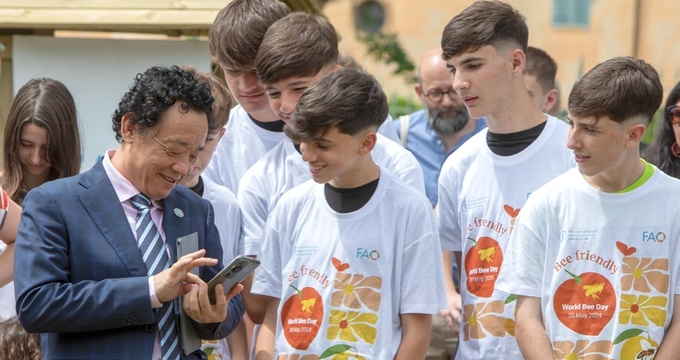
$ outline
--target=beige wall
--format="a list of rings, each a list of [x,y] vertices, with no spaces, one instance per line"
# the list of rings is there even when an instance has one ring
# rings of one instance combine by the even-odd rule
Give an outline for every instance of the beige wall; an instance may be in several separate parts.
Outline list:
[[[584,28],[570,27],[557,27],[552,24],[553,1],[511,0],[509,2],[525,15],[530,30],[529,45],[545,49],[557,62],[559,67],[557,78],[563,94],[561,101],[564,109],[568,94],[574,82],[599,62],[617,56],[632,56],[634,51],[636,4],[640,1],[639,34],[637,56],[652,64],[659,71],[666,94],[676,84],[680,76],[680,34],[677,16],[680,12],[680,1],[675,0],[592,0],[589,26]],[[439,44],[443,28],[452,17],[471,4],[474,0],[431,0],[420,2],[409,0],[382,0],[387,13],[386,33],[397,33],[402,45],[416,65],[426,50]],[[382,83],[388,95],[396,93],[402,96],[414,96],[411,84],[406,84],[402,78],[391,73],[393,69],[370,60],[366,55],[364,45],[356,40],[353,25],[352,8],[359,0],[334,0],[325,5],[324,11],[341,36],[340,51],[351,54]]]

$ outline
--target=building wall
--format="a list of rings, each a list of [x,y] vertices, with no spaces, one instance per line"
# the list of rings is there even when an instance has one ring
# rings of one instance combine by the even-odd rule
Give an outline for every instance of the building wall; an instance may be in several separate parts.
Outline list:
[[[680,35],[676,14],[680,13],[680,0],[591,0],[590,24],[586,27],[566,27],[553,25],[553,11],[554,1],[509,0],[526,18],[530,30],[529,45],[545,49],[557,62],[559,67],[557,78],[562,93],[561,103],[563,110],[573,83],[598,63],[616,56],[636,56],[650,63],[659,71],[666,94],[680,79],[680,46]],[[451,18],[475,1],[471,0],[431,0],[420,2],[405,0],[380,0],[388,13],[383,32],[397,34],[401,44],[415,64],[419,62],[421,55],[429,49],[439,45],[443,29]],[[376,62],[367,57],[364,44],[357,41],[352,13],[354,8],[362,0],[335,0],[328,3],[323,10],[341,36],[340,51],[351,54],[382,83],[387,95],[414,96],[412,84],[407,84],[402,77],[393,75],[392,68]],[[636,18],[639,8],[639,24],[637,53],[635,44]]]

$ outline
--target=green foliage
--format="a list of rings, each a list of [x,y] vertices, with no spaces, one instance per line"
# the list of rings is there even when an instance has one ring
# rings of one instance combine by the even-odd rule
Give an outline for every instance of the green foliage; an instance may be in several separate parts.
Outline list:
[[[417,82],[417,77],[414,63],[409,59],[408,54],[404,51],[399,42],[396,34],[387,34],[380,32],[369,34],[356,28],[357,34],[357,39],[367,45],[367,54],[378,61],[383,62],[389,65],[395,65],[394,74],[404,76],[407,83],[413,83]]]
[[[651,122],[648,127],[642,140],[643,143],[650,144],[653,142],[659,121],[663,121],[664,110],[661,107],[655,114]]]
[[[423,108],[422,104],[418,101],[410,97],[401,97],[395,94],[394,94],[388,98],[389,112],[393,119],[397,119],[398,117],[412,113]]]

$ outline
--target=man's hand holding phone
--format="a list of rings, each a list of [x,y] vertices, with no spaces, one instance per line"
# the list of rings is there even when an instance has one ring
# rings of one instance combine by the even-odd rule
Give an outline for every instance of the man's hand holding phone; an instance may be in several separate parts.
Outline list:
[[[195,274],[188,273],[185,280],[186,284],[183,286],[190,286],[190,290],[185,294],[183,305],[185,311],[193,320],[203,323],[215,323],[223,321],[226,317],[227,313],[227,303],[237,294],[243,290],[243,285],[239,284],[260,265],[260,260],[238,255],[235,259],[210,280],[207,284]],[[226,287],[229,291],[225,294]]]
[[[230,300],[243,289],[243,285],[237,284],[231,288],[229,292],[223,296],[214,296],[215,293],[220,294],[224,294],[224,290],[222,284],[218,284],[214,289],[213,295],[216,299],[214,304],[210,302],[210,298],[208,294],[210,290],[207,284],[193,274],[189,274],[188,277],[196,277],[196,279],[187,279],[191,281],[191,290],[185,295],[183,305],[184,309],[189,317],[198,322],[203,323],[217,323],[223,321],[227,315],[227,305]]]

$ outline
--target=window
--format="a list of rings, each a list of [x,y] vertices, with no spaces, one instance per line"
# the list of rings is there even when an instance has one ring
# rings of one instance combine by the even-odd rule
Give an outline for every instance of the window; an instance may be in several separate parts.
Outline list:
[[[585,27],[589,25],[590,11],[591,0],[554,0],[553,19],[553,25],[560,26],[570,26]]]
[[[381,4],[376,1],[371,0],[362,2],[355,10],[355,23],[358,28],[370,34],[379,32],[385,22],[385,10]]]

